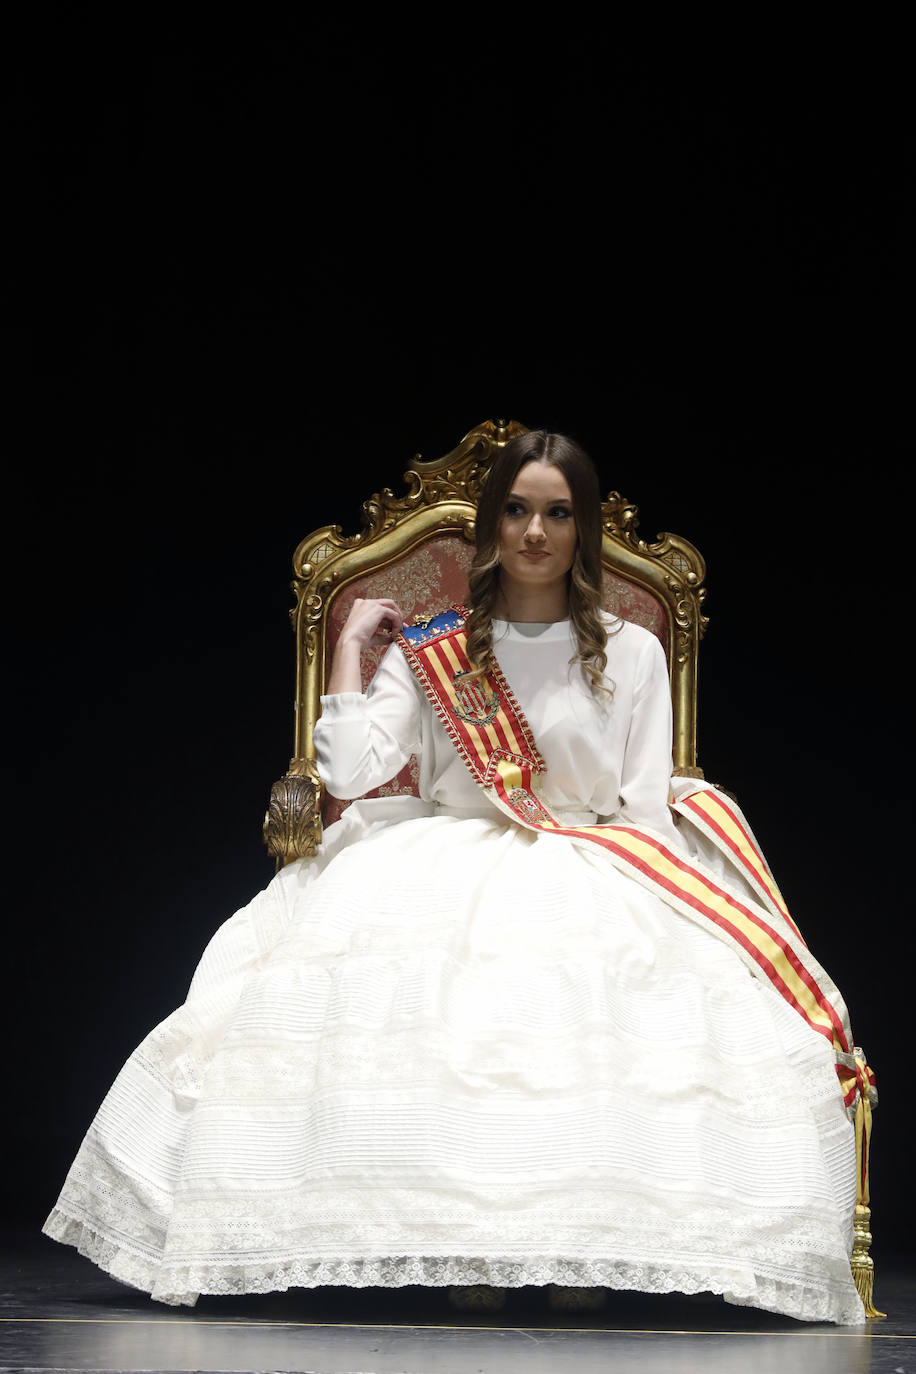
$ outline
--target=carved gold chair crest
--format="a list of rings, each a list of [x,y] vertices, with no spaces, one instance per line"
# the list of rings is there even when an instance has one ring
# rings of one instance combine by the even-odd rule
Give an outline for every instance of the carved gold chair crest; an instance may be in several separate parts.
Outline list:
[[[412,460],[404,476],[410,490],[399,498],[387,487],[363,503],[363,531],[348,537],[336,526],[325,526],[302,540],[294,555],[296,605],[291,612],[296,641],[297,682],[294,754],[287,774],[274,786],[264,828],[266,845],[279,866],[315,853],[323,825],[339,817],[346,804],[325,796],[314,763],[313,734],[336,637],[356,598],[389,597],[398,603],[408,622],[467,599],[466,573],[472,558],[477,497],[495,452],[526,428],[517,422],[487,421],[470,431],[450,454],[433,461]],[[668,659],[674,711],[674,766],[679,775],[703,777],[696,764],[696,699],[698,646],[707,621],[702,614],[705,566],[699,552],[685,539],[665,533],[651,546],[637,537],[637,509],[615,491],[602,503],[605,608],[651,630],[661,641]],[[416,791],[416,766],[412,760],[396,779],[372,795]],[[364,654],[364,686],[369,682],[385,646]]]
[[[273,787],[264,826],[265,842],[278,867],[315,854],[324,825],[338,818],[347,804],[325,796],[314,760],[313,732],[336,638],[356,598],[394,598],[409,622],[466,600],[466,576],[473,552],[476,500],[495,452],[526,428],[515,421],[487,421],[474,428],[445,457],[427,462],[415,457],[404,474],[409,491],[399,498],[387,487],[363,503],[361,532],[345,537],[338,526],[324,526],[302,540],[293,556],[295,605],[290,614],[296,639],[295,750],[286,775]],[[662,533],[653,544],[637,537],[637,508],[613,490],[602,504],[603,530],[604,601],[606,609],[654,632],[662,643],[668,662],[674,717],[673,760],[676,775],[703,778],[696,757],[697,668],[699,645],[708,621],[703,613],[705,564],[697,548],[680,536]],[[867,1315],[879,1315],[870,1300],[873,1262],[869,1255],[869,1209],[857,1207],[852,1267],[860,1292],[868,1291]],[[371,795],[417,792],[417,769],[412,760],[395,779]],[[386,647],[382,646],[363,655],[363,686],[368,684]]]

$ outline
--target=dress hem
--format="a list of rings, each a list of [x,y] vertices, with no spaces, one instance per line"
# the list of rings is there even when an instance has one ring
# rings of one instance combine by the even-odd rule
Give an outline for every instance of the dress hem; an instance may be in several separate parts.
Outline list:
[[[576,1288],[601,1287],[613,1290],[663,1294],[713,1293],[733,1305],[754,1307],[806,1321],[858,1326],[866,1320],[860,1299],[851,1304],[845,1284],[832,1291],[824,1285],[763,1273],[749,1263],[634,1262],[596,1257],[587,1259],[550,1255],[415,1255],[325,1256],[319,1259],[275,1258],[267,1262],[233,1256],[199,1265],[182,1264],[173,1267],[129,1247],[55,1207],[42,1229],[45,1235],[69,1245],[119,1281],[149,1294],[154,1300],[173,1306],[194,1306],[199,1296],[233,1296],[329,1286],[398,1288],[408,1286],[440,1287],[482,1285],[504,1288],[555,1285]]]

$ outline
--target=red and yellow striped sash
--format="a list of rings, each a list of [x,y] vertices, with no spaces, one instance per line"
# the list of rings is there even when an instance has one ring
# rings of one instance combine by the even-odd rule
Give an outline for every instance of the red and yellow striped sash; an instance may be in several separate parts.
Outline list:
[[[787,922],[799,940],[802,938],[759,847],[744,819],[727,798],[715,790],[703,788],[689,794],[673,804],[675,810],[688,819],[722,850],[760,897],[769,910]]]
[[[867,1126],[875,1099],[874,1076],[853,1042],[848,1015],[839,991],[808,950],[742,814],[721,792],[699,788],[675,803],[675,809],[705,834],[742,876],[758,900],[723,885],[699,863],[674,850],[660,835],[629,825],[566,826],[555,819],[539,795],[538,781],[545,768],[529,725],[495,659],[484,676],[473,677],[461,614],[451,611],[424,627],[404,629],[399,639],[406,658],[472,776],[495,806],[523,826],[599,846],[616,866],[676,909],[727,943],[756,975],[765,979],[812,1028],[832,1043],[845,1104],[851,1115],[858,1105],[863,1126],[866,1173],[859,1190],[867,1201]]]

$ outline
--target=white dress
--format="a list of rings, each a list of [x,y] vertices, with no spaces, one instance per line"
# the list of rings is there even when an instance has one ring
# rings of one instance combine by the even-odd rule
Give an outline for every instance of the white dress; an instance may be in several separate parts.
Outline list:
[[[355,797],[393,776],[412,752],[420,756],[420,797],[356,802],[328,832],[318,858],[291,864],[212,937],[184,1003],[131,1055],[90,1128],[45,1230],[166,1303],[193,1303],[197,1296],[323,1285],[561,1284],[690,1293],[704,1290],[806,1319],[854,1323],[864,1318],[848,1265],[855,1190],[854,1138],[839,1092],[831,1048],[727,947],[613,867],[599,848],[516,826],[480,794],[396,647],[391,648],[367,693],[325,698],[315,742],[322,774],[334,795]],[[568,663],[575,644],[568,622],[543,627],[495,625],[495,650],[547,763],[544,797],[561,819],[625,818],[685,845],[668,809],[670,702],[664,656],[651,634],[627,623],[607,640],[613,701],[602,707]]]

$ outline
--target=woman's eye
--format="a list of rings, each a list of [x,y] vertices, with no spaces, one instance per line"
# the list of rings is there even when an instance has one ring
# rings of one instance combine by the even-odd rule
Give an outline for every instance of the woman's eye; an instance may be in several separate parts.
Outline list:
[[[517,503],[511,502],[506,505],[505,514],[509,516],[519,516],[523,514],[523,508]]]
[[[569,508],[563,507],[556,507],[551,509],[549,513],[551,517],[564,519],[572,517],[572,512]]]

